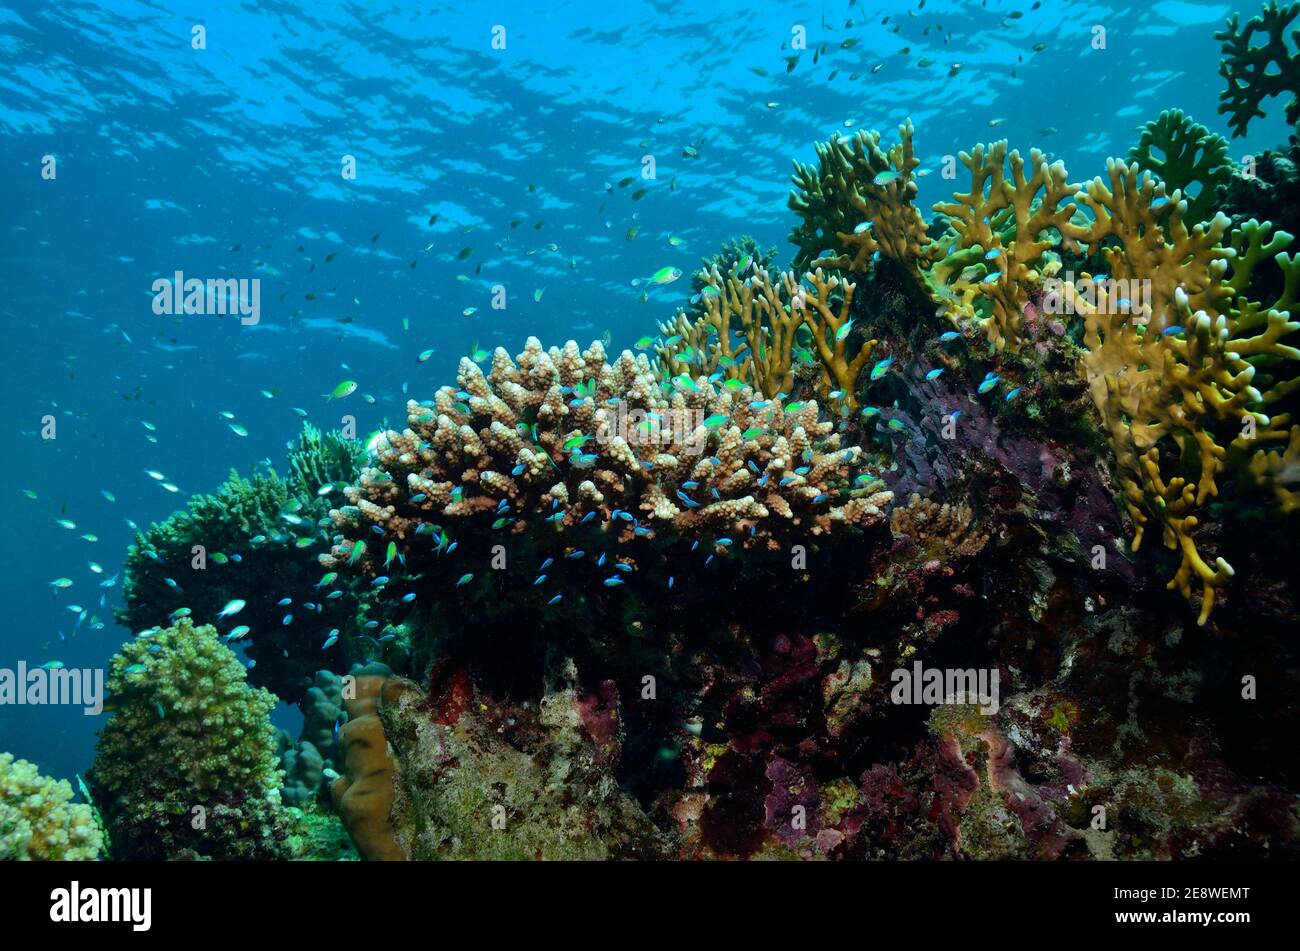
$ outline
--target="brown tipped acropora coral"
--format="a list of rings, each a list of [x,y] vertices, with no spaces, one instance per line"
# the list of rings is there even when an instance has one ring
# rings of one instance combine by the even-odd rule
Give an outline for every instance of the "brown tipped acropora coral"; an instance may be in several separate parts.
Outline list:
[[[736,533],[737,545],[778,547],[786,533],[818,534],[876,523],[891,496],[863,466],[861,447],[842,447],[831,422],[820,420],[816,402],[784,405],[761,402],[752,388],[736,380],[717,387],[706,378],[675,377],[671,385],[660,384],[646,356],[625,352],[611,364],[599,342],[582,352],[574,342],[546,351],[531,337],[516,362],[498,347],[488,376],[467,358],[461,361],[458,381],[464,400],[450,386],[439,389],[431,406],[408,402],[408,429],[384,433],[374,446],[374,462],[346,492],[350,505],[330,513],[340,532],[322,563],[337,567],[351,562],[354,545],[379,524],[390,538],[407,546],[423,527],[485,513],[501,513],[504,527],[517,532],[542,519],[572,526],[591,516],[611,525],[615,509],[637,520],[617,522],[623,540],[667,531],[688,537],[715,531]],[[357,555],[374,567],[375,554]]]

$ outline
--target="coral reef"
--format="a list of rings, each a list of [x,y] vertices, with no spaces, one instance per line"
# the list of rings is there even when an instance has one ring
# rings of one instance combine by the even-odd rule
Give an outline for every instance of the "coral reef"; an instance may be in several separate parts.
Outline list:
[[[0,753],[0,861],[49,860],[93,860],[98,858],[103,847],[102,836],[91,805],[71,803],[73,792],[67,781],[57,781],[40,774],[36,766],[9,753]]]
[[[1300,119],[1300,53],[1295,30],[1291,34],[1292,44],[1287,43],[1286,28],[1300,13],[1300,2],[1281,6],[1274,0],[1270,0],[1259,14],[1248,21],[1244,29],[1240,29],[1240,16],[1234,13],[1228,19],[1224,30],[1215,34],[1215,39],[1221,40],[1224,57],[1218,69],[1228,84],[1220,94],[1219,112],[1228,115],[1234,137],[1245,135],[1251,119],[1264,116],[1260,104],[1265,98],[1290,92],[1292,96],[1286,107],[1286,121],[1293,125]],[[1254,45],[1255,34],[1262,34],[1263,45]]]
[[[341,826],[363,859],[802,858],[1141,859],[1300,856],[1295,786],[1297,572],[1291,550],[1300,498],[1300,343],[1292,217],[1264,220],[1266,202],[1294,192],[1294,163],[1282,152],[1261,163],[1262,182],[1229,172],[1224,141],[1175,110],[1148,124],[1129,160],[1108,160],[1104,175],[1074,185],[1062,163],[997,142],[960,154],[971,187],[920,215],[911,122],[886,152],[876,131],[820,144],[816,166],[795,166],[794,268],[781,272],[752,239],[729,243],[692,278],[696,298],[662,327],[652,355],[528,341],[516,358],[497,348],[486,372],[470,359],[428,402],[408,401],[406,427],[377,434],[366,453],[308,434],[286,484],[271,476],[227,484],[232,516],[210,501],[136,541],[129,617],[190,609],[201,619],[243,592],[227,579],[182,597],[163,578],[198,532],[253,561],[253,537],[274,538],[275,561],[248,596],[253,655],[304,709],[302,736],[275,741],[265,716],[270,704],[210,628],[146,629],[114,659],[111,685],[118,706],[91,779],[126,855],[338,855]],[[308,592],[331,648],[275,628],[272,604]],[[239,834],[196,836],[182,824],[190,801],[216,801]],[[1232,93],[1242,129],[1259,102]],[[136,764],[118,753],[127,741],[152,752]],[[1241,59],[1257,26],[1236,35]]]
[[[108,682],[115,712],[99,734],[95,761],[88,778],[111,835],[115,857],[142,859],[197,858],[239,859],[285,857],[291,818],[280,804],[281,775],[269,713],[277,699],[266,691],[247,686],[244,666],[219,639],[216,629],[182,620],[170,628],[142,632],[110,660]]]
[[[355,479],[365,452],[357,443],[306,425],[288,459],[289,478],[281,479],[273,470],[244,479],[234,472],[214,495],[193,495],[183,510],[138,535],[128,553],[123,592],[124,606],[116,612],[118,622],[136,630],[169,623],[180,616],[222,626],[228,634],[241,626],[250,629],[236,639],[256,663],[250,672],[252,682],[296,702],[321,663],[320,643],[326,638],[316,633],[351,621],[362,608],[358,600],[316,584],[320,576],[305,553],[325,541],[317,522],[326,515],[344,485]],[[285,592],[313,592],[290,610],[279,604]],[[227,619],[219,617],[224,605],[235,599],[247,601],[243,610]],[[248,597],[254,587],[266,592],[260,597]],[[354,658],[338,656],[343,665]],[[312,634],[301,630],[310,623]]]
[[[761,401],[747,385],[716,386],[706,378],[678,375],[665,395],[646,358],[626,352],[611,365],[598,342],[582,353],[574,342],[547,352],[531,337],[516,362],[498,348],[488,377],[470,360],[461,360],[458,390],[439,389],[432,406],[408,402],[408,430],[387,432],[374,444],[375,461],[346,492],[350,505],[330,513],[339,531],[321,565],[341,572],[356,566],[378,573],[381,555],[374,528],[407,556],[431,567],[454,564],[451,559],[435,559],[433,545],[416,545],[419,534],[436,540],[439,555],[468,519],[495,517],[493,532],[582,528],[614,535],[625,548],[618,560],[624,573],[635,570],[638,549],[646,549],[662,529],[690,537],[728,536],[723,546],[779,548],[784,535],[813,536],[876,522],[889,496],[863,467],[860,447],[844,447],[830,423],[819,421],[817,403]],[[479,547],[492,536],[479,533],[464,540]]]
[[[1165,111],[1143,127],[1139,142],[1130,152],[1129,159],[1143,170],[1152,172],[1164,182],[1166,193],[1180,192],[1188,203],[1183,218],[1193,224],[1210,219],[1217,209],[1217,189],[1231,181],[1232,168],[1228,160],[1228,142],[1176,109]],[[1193,185],[1197,188],[1195,195],[1190,192]]]

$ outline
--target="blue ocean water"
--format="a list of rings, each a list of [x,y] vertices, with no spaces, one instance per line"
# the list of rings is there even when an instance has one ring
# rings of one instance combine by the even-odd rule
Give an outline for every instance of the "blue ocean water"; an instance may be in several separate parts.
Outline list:
[[[1235,6],[1215,2],[1093,3],[956,0],[907,2],[431,4],[360,2],[59,2],[0,3],[0,319],[4,328],[6,384],[0,388],[2,536],[0,662],[100,667],[131,633],[111,622],[131,527],[165,519],[190,493],[212,491],[234,467],[246,474],[267,458],[278,464],[302,424],[296,407],[327,429],[348,411],[363,433],[402,420],[406,398],[426,399],[471,349],[603,338],[621,350],[671,316],[690,294],[687,280],[647,290],[632,283],[668,265],[689,271],[728,238],[748,233],[789,261],[787,197],[792,160],[812,161],[814,142],[861,128],[893,129],[910,116],[923,168],[922,209],[960,186],[938,175],[945,156],[1000,137],[1064,160],[1075,182],[1103,173],[1107,156],[1126,156],[1142,122],[1178,107],[1220,134],[1217,28]],[[0,707],[0,747],[67,779],[88,766],[98,721],[75,707]],[[260,320],[253,326],[228,316],[155,314],[153,283],[181,271],[186,277],[260,280]],[[1235,160],[1287,138],[1280,108],[1231,144]],[[360,385],[344,405],[321,399],[345,378]],[[495,285],[506,289],[506,308],[492,309]],[[791,48],[801,27],[807,49]]]

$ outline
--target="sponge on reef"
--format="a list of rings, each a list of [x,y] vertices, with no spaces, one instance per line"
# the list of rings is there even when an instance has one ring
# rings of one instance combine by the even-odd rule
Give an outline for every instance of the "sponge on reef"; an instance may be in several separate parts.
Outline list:
[[[393,763],[379,716],[379,709],[386,695],[391,696],[397,689],[397,681],[378,675],[356,676],[355,696],[343,700],[350,720],[340,729],[339,742],[344,761],[344,773],[331,785],[331,795],[334,805],[359,853],[367,860],[404,860],[406,856],[396,842],[390,817],[393,803]]]

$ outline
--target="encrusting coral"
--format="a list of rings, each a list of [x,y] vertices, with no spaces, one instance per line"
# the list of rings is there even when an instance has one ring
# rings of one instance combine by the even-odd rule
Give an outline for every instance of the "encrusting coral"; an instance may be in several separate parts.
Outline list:
[[[0,753],[0,861],[49,860],[93,860],[99,857],[102,847],[102,836],[91,805],[71,803],[73,792],[67,780],[55,780],[40,774],[36,766],[9,753]]]
[[[110,660],[107,684],[116,708],[99,735],[95,761],[87,778],[106,821],[116,857],[139,859],[198,858],[236,859],[286,857],[291,817],[280,804],[281,773],[269,714],[277,699],[265,690],[252,688],[245,682],[245,669],[233,652],[219,641],[216,629],[182,620],[172,627],[142,632]]]
[[[340,731],[339,742],[344,763],[344,773],[331,784],[330,793],[335,808],[363,859],[383,861],[403,860],[406,856],[397,843],[390,815],[394,802],[393,762],[379,715],[381,705],[395,694],[397,683],[379,672],[353,676],[352,695],[343,700],[350,718]]]
[[[1259,106],[1264,98],[1291,92],[1293,98],[1286,104],[1286,121],[1291,125],[1300,120],[1300,60],[1296,31],[1292,31],[1292,44],[1287,43],[1286,28],[1300,13],[1300,2],[1280,6],[1275,0],[1271,0],[1260,13],[1247,22],[1244,30],[1240,30],[1240,16],[1235,13],[1230,16],[1224,30],[1215,34],[1215,39],[1222,41],[1223,58],[1218,70],[1227,82],[1227,87],[1221,91],[1218,112],[1228,114],[1234,137],[1245,136],[1250,120],[1265,115]],[[1263,34],[1263,45],[1252,45],[1256,34]]]

